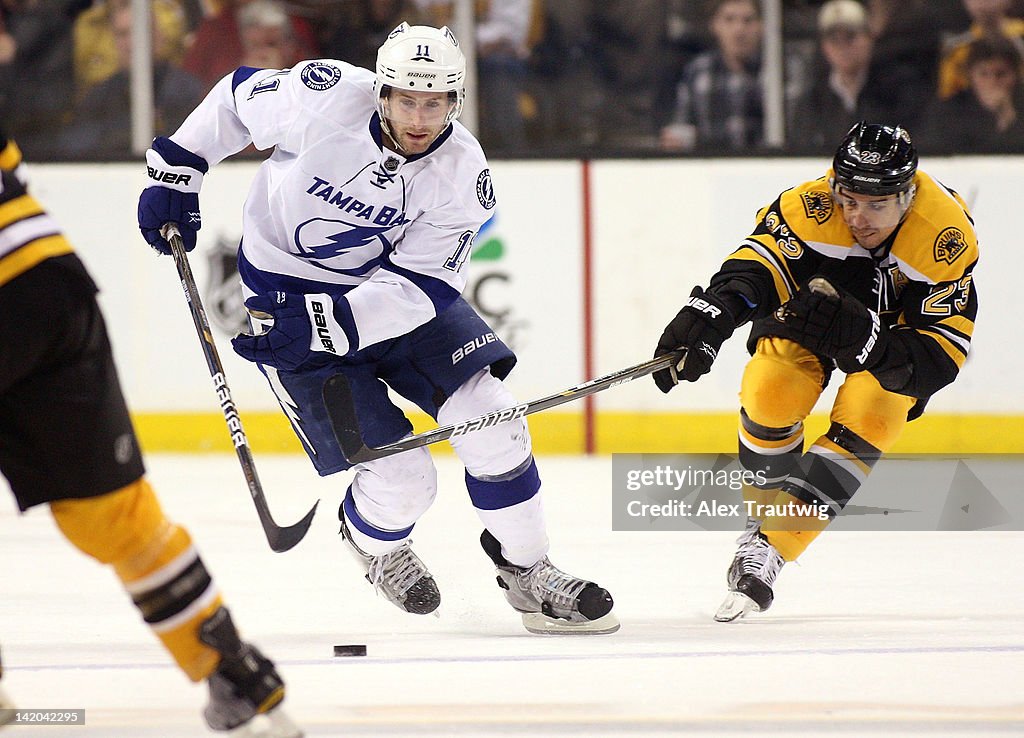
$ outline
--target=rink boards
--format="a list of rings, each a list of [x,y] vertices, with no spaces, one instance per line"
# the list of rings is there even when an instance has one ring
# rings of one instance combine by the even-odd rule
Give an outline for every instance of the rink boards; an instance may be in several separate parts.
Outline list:
[[[494,218],[478,237],[467,295],[521,358],[508,383],[521,400],[533,399],[649,358],[660,332],[694,284],[703,283],[752,227],[755,211],[787,187],[823,174],[826,162],[813,159],[492,162],[498,204]],[[171,260],[156,257],[137,234],[134,203],[145,181],[141,164],[83,165],[36,165],[30,172],[34,192],[59,220],[99,282],[123,381],[147,450],[226,450],[230,448]],[[967,158],[923,160],[922,167],[965,196],[977,223],[982,257],[976,272],[981,307],[973,349],[959,380],[933,400],[925,417],[908,428],[899,451],[1020,452],[1024,399],[1010,370],[1024,359],[1011,338],[1017,334],[1015,275],[1024,273],[1024,253],[1018,245],[1014,191],[1024,173],[1024,157]],[[713,374],[664,397],[649,380],[640,380],[597,395],[589,413],[581,403],[531,417],[531,428],[540,452],[571,453],[586,449],[588,431],[597,452],[714,451],[734,448],[736,399],[745,353],[740,334],[724,346]],[[210,311],[231,388],[256,451],[295,451],[298,446],[258,371],[231,353],[226,339],[235,328],[217,319],[238,314],[233,280],[218,279],[223,261],[211,255],[231,252],[240,237],[240,209],[256,164],[245,162],[220,164],[206,179],[201,199],[204,225],[192,264]],[[812,419],[811,434],[828,421],[821,415]],[[418,430],[431,426],[424,414],[417,415]],[[827,411],[828,390],[818,410]]]

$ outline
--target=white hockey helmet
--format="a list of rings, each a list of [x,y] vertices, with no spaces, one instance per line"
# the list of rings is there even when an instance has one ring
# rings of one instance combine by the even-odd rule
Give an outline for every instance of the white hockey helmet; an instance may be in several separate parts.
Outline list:
[[[402,89],[417,92],[453,92],[453,104],[445,120],[445,126],[461,114],[465,97],[466,60],[453,33],[447,26],[438,29],[430,26],[410,26],[406,21],[391,32],[377,53],[375,89],[378,112],[385,121],[385,111],[383,102],[391,88]]]

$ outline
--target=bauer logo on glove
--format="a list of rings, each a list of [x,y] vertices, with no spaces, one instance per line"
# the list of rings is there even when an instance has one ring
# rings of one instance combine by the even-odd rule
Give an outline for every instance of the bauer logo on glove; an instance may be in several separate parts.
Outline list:
[[[293,371],[310,364],[323,361],[323,353],[340,357],[349,352],[350,341],[334,315],[334,303],[329,294],[293,294],[279,291],[251,297],[245,301],[245,306],[251,316],[260,323],[259,328],[265,328],[268,322],[273,321],[268,330],[255,334],[239,334],[232,341],[233,350],[245,359],[284,370]]]
[[[158,137],[153,142],[152,148],[147,151],[147,175],[149,183],[140,195],[138,206],[138,222],[141,233],[154,250],[165,255],[171,254],[170,245],[161,232],[165,224],[174,222],[178,227],[185,251],[190,252],[196,247],[197,233],[202,226],[199,204],[199,195],[204,173],[208,171],[208,163],[200,156],[183,148],[168,138]]]
[[[705,313],[714,318],[721,314],[721,309],[711,304],[707,301],[699,297],[690,297],[686,304],[687,307],[691,307],[702,313]]]
[[[151,166],[147,166],[148,177],[163,184],[188,186],[193,177],[193,174],[178,173],[170,171],[162,171]]]
[[[323,302],[315,298],[311,298],[308,303],[311,310],[311,316],[316,327],[316,336],[319,340],[322,348],[321,350],[336,354],[338,353],[333,342],[325,315],[325,308]],[[311,350],[317,350],[316,346],[312,345]]]
[[[681,349],[687,351],[677,365],[654,373],[653,378],[659,389],[667,393],[681,380],[694,382],[709,371],[723,342],[730,337],[736,326],[736,322],[724,303],[715,295],[696,286],[692,291],[684,306],[664,330],[655,350],[655,357]]]

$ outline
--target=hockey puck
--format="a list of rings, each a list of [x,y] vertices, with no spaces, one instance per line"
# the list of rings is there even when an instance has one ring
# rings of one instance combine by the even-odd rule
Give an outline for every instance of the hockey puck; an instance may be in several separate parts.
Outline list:
[[[367,655],[367,647],[363,644],[355,644],[353,645],[335,645],[333,648],[333,653],[335,657],[358,657]]]

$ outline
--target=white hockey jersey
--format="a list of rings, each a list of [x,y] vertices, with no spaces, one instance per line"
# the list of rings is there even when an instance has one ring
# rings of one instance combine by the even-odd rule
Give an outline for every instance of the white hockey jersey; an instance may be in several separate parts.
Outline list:
[[[472,241],[496,205],[488,165],[477,140],[458,121],[449,126],[424,154],[406,157],[384,146],[373,96],[373,73],[337,60],[309,60],[289,70],[241,68],[219,82],[170,139],[214,164],[254,143],[257,149],[275,149],[261,165],[244,205],[242,246],[239,258],[243,276],[254,268],[269,290],[295,291],[297,277],[305,292],[326,292],[335,296],[335,315],[348,334],[351,351],[410,332],[447,307],[462,293]]]

